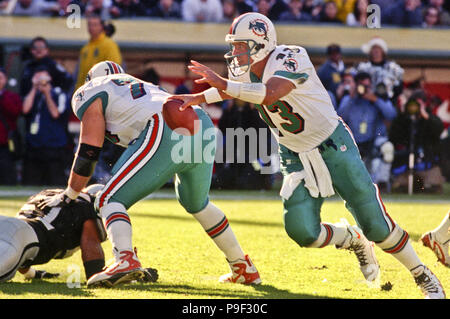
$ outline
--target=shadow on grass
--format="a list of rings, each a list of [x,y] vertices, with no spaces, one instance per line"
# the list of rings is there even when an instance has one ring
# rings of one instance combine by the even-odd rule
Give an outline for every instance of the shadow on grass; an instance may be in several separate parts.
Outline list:
[[[31,294],[37,294],[42,295],[42,298],[46,298],[47,295],[62,295],[72,297],[91,297],[95,294],[91,291],[80,288],[69,288],[66,283],[48,282],[40,280],[33,280],[29,282],[6,282],[0,284],[0,292],[4,294],[9,295],[16,297],[20,297],[20,295]]]
[[[179,299],[186,299],[198,297],[199,298],[209,297],[207,298],[240,299],[317,299],[322,297],[306,294],[293,293],[287,290],[277,288],[271,285],[244,286],[241,286],[247,290],[243,291],[235,291],[236,286],[228,286],[234,289],[227,289],[227,284],[224,284],[224,288],[209,287],[199,287],[183,284],[174,284],[152,283],[150,284],[130,284],[116,287],[115,289],[122,290],[129,290],[150,291],[163,294],[176,294],[180,296]],[[253,288],[250,292],[248,288]],[[109,288],[100,288],[104,290]]]
[[[173,215],[169,215],[154,213],[148,213],[138,210],[132,211],[132,218],[150,218],[154,219],[173,220],[191,222],[196,220],[186,212],[185,215],[179,215],[177,216]],[[241,220],[231,219],[231,223],[233,224],[257,226],[268,227],[284,227],[280,217],[280,222],[263,222],[251,220]]]

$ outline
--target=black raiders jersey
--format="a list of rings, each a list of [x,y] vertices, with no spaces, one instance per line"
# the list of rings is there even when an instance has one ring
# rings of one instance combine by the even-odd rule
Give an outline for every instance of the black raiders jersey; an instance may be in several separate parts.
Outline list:
[[[79,247],[84,222],[89,219],[97,219],[97,214],[92,203],[95,199],[88,194],[82,193],[77,199],[68,205],[63,207],[48,207],[43,210],[37,209],[37,204],[56,194],[63,192],[61,188],[60,189],[45,190],[29,198],[26,204],[22,206],[16,217],[28,223],[35,231],[39,241],[39,254],[27,266],[46,263],[52,259],[60,259],[68,257],[74,253]]]

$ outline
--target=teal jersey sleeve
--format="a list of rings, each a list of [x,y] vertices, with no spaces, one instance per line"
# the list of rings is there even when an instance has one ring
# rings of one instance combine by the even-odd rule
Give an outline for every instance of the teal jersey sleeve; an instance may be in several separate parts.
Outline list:
[[[98,98],[100,98],[102,103],[103,112],[104,114],[108,103],[109,96],[104,86],[94,85],[93,80],[80,87],[74,94],[72,98],[72,107],[73,111],[77,118],[81,121],[85,112],[94,101]]]
[[[279,77],[291,81],[296,87],[301,84],[307,81],[310,75],[310,70],[312,66],[311,61],[310,61],[305,49],[297,46],[281,46],[276,49],[273,56],[271,59],[269,69],[271,76]]]

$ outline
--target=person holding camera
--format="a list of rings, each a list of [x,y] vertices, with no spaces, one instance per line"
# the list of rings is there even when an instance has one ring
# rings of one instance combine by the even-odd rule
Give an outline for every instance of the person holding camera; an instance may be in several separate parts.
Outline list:
[[[17,181],[17,175],[14,161],[8,141],[8,137],[11,131],[16,130],[17,124],[17,120],[21,112],[22,102],[19,95],[9,90],[5,89],[7,82],[7,75],[5,69],[0,67],[0,168],[0,184],[5,185],[14,185]]]
[[[388,97],[395,106],[397,98],[402,92],[403,88],[403,81],[404,69],[399,66],[396,62],[389,60],[387,56],[388,52],[388,47],[386,42],[380,37],[374,37],[368,42],[362,45],[362,51],[368,55],[369,61],[359,63],[356,67],[357,72],[366,72],[371,75],[373,92],[374,91],[377,95],[387,99]]]
[[[343,97],[338,110],[338,113],[351,129],[356,143],[357,143],[361,156],[373,178],[375,183],[378,184],[384,183],[387,187],[389,184],[391,163],[393,159],[393,147],[387,138],[387,131],[386,122],[390,122],[396,117],[397,113],[390,100],[386,100],[376,95],[373,91],[371,77],[369,73],[361,72],[355,76],[356,89],[349,94]],[[377,158],[382,158],[382,161],[376,160]]]
[[[32,39],[29,46],[31,56],[30,59],[25,62],[20,81],[20,96],[23,98],[29,93],[33,85],[31,79],[38,68],[45,67],[48,71],[53,80],[54,85],[59,87],[67,93],[72,88],[73,82],[72,76],[62,65],[51,58],[49,44],[45,38],[39,36]]]
[[[25,116],[26,124],[26,148],[23,171],[23,184],[28,185],[64,185],[66,181],[65,167],[68,162],[67,156],[68,152],[66,148],[68,141],[67,127],[69,112],[69,100],[61,88],[52,86],[52,78],[46,68],[38,68],[32,78],[33,85],[31,90],[25,98],[22,111]]]
[[[412,188],[415,192],[419,191],[432,192],[442,192],[442,186],[445,181],[439,166],[440,154],[440,136],[444,128],[442,121],[428,110],[423,93],[417,92],[410,97],[405,104],[403,110],[392,123],[389,138],[394,145],[395,149],[395,155],[392,167],[392,172],[394,176],[394,180],[392,186],[393,190],[404,191],[408,186],[408,175],[413,174],[413,183]],[[414,163],[414,166],[408,164],[410,162]]]

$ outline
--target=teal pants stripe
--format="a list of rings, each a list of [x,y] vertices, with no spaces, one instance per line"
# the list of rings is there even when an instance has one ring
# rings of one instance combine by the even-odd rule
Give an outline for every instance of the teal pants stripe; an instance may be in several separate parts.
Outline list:
[[[394,227],[394,222],[386,212],[377,188],[373,183],[369,174],[361,158],[350,131],[345,127],[345,123],[340,122],[333,134],[318,147],[330,172],[334,189],[345,202],[346,206],[368,239],[377,242],[383,241]],[[301,246],[307,246],[316,240],[320,232],[320,224],[321,220],[320,213],[324,198],[313,198],[302,182],[295,190],[292,196],[287,200],[283,199],[284,217],[285,228],[289,236]],[[284,175],[304,169],[297,154],[280,145],[281,170]]]
[[[189,213],[195,213],[203,209],[208,204],[213,165],[213,161],[207,160],[202,156],[206,148],[214,158],[215,152],[215,135],[209,136],[209,140],[203,138],[203,133],[214,128],[213,123],[205,112],[200,109],[195,109],[200,121],[201,130],[193,136],[185,136],[177,134],[166,125],[161,115],[152,119],[147,127],[133,144],[127,148],[112,169],[112,177],[103,190],[97,197],[99,208],[109,202],[118,202],[124,205],[127,209],[137,202],[160,188],[175,176],[175,190],[178,201]]]

